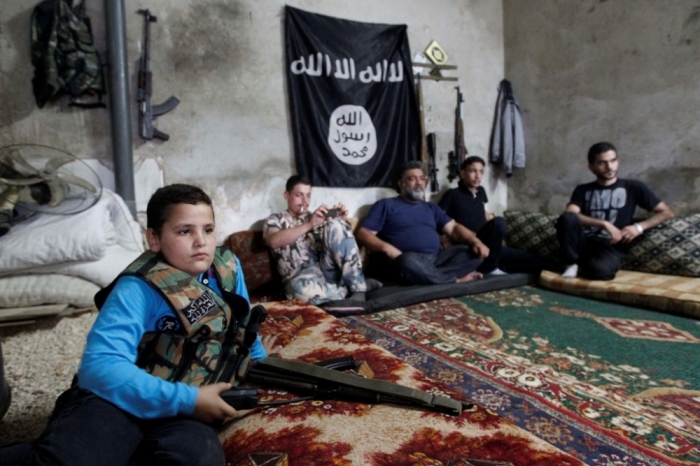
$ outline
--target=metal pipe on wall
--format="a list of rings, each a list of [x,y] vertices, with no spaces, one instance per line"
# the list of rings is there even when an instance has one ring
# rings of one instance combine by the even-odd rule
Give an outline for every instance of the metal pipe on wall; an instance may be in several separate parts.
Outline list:
[[[135,219],[136,217],[136,207],[133,168],[133,162],[130,113],[129,103],[128,66],[126,48],[126,26],[124,0],[105,0],[105,18],[107,34],[108,54],[108,62],[112,135],[112,141],[116,192],[122,197]]]

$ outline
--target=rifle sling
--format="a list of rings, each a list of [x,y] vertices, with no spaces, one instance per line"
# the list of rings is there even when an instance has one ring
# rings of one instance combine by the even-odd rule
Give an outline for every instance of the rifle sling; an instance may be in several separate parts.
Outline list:
[[[269,357],[257,362],[256,367],[265,371],[277,373],[281,376],[287,375],[306,377],[322,382],[323,381],[372,392],[421,406],[436,408],[442,411],[457,415],[462,412],[462,402],[450,398],[403,386],[383,380],[370,379],[355,375],[328,369],[304,362]]]

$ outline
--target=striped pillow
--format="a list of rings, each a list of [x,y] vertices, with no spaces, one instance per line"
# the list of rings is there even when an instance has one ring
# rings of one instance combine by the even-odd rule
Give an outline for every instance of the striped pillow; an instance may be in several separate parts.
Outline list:
[[[507,245],[514,248],[530,252],[534,252],[539,254],[548,261],[561,262],[559,258],[559,243],[556,236],[556,230],[555,223],[558,217],[557,215],[528,212],[514,211],[504,211],[504,217],[508,226],[505,240]]]
[[[645,232],[639,240],[635,241],[623,262],[623,269],[651,273],[683,276],[700,277],[700,213],[671,219]]]

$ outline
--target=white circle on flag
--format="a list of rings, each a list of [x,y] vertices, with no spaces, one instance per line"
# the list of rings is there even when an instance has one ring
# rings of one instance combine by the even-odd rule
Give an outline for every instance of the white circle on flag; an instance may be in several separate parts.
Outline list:
[[[361,165],[372,159],[376,152],[377,147],[376,136],[376,130],[369,114],[364,107],[353,105],[343,105],[335,109],[330,118],[329,126],[328,143],[336,157],[342,162],[351,165]]]

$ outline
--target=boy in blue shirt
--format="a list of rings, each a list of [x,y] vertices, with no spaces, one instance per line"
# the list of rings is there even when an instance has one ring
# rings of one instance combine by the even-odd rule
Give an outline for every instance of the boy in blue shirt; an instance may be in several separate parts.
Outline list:
[[[75,383],[59,397],[47,428],[35,443],[8,445],[0,450],[0,464],[65,465],[225,465],[225,459],[213,423],[232,417],[237,412],[219,396],[232,385],[227,382],[216,382],[231,361],[244,361],[247,354],[254,360],[264,358],[267,352],[260,338],[244,329],[250,312],[247,291],[238,259],[231,252],[216,249],[215,225],[211,199],[200,189],[187,185],[170,185],[156,191],[150,199],[147,210],[147,238],[150,249],[129,266],[111,285],[95,297],[101,310],[90,332]],[[266,338],[265,345],[269,347],[272,342]]]

